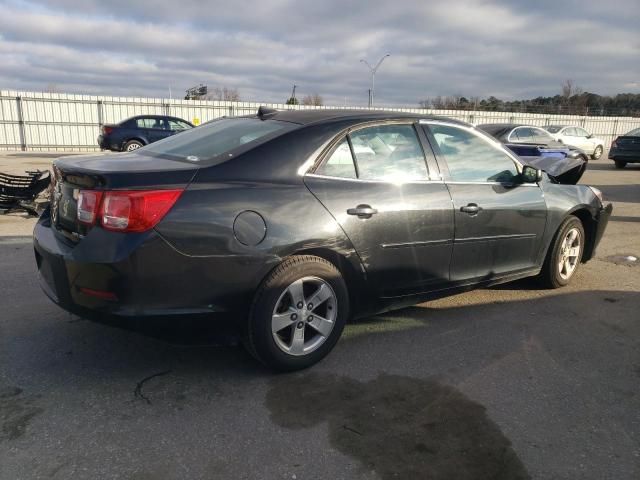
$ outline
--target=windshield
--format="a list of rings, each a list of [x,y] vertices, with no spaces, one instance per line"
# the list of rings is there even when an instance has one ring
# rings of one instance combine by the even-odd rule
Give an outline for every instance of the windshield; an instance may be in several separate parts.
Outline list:
[[[550,126],[546,127],[546,130],[551,133],[556,133],[560,131],[563,127],[561,126]]]
[[[179,134],[151,144],[137,151],[141,154],[166,157],[194,162],[210,160],[223,154],[229,154],[228,156],[244,151],[268,139],[297,127],[299,125],[273,120],[260,120],[256,118],[224,118],[207,123],[199,127],[184,131]]]

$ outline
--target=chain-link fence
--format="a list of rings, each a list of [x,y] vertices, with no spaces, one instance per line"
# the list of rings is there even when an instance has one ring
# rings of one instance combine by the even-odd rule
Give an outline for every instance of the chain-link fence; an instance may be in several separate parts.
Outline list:
[[[108,123],[117,123],[131,116],[146,114],[159,114],[170,115],[201,123],[224,116],[235,116],[255,113],[260,105],[281,109],[299,110],[313,108],[335,109],[348,107],[313,107],[297,105],[267,104],[252,102],[235,102],[96,96],[65,94],[23,92],[0,90],[0,150],[47,151],[85,151],[98,150],[97,139],[101,125]],[[416,108],[384,108],[383,110],[408,112],[449,117],[475,124],[490,123],[520,123],[541,126],[560,124],[579,125],[594,135],[604,139],[606,150],[615,137],[640,126],[640,118],[539,114],[531,113],[507,112],[421,109]]]

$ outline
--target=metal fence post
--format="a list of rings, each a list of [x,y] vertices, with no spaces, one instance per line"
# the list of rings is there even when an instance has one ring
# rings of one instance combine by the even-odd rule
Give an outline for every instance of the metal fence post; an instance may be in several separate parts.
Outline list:
[[[27,150],[25,129],[24,118],[23,114],[22,101],[21,97],[17,95],[16,99],[18,122],[19,135],[21,148],[22,152]]]
[[[228,111],[229,109],[229,115],[230,117],[234,117],[234,107],[233,105],[229,105]]]
[[[97,116],[99,129],[101,129],[103,125],[104,120],[103,117],[103,104],[102,100],[97,100]]]
[[[163,105],[165,110],[165,115],[170,116],[170,104],[168,103],[166,103]]]

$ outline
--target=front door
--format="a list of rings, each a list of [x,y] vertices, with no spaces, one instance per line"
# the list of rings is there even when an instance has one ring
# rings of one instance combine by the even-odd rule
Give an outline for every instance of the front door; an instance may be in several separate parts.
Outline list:
[[[448,281],[453,238],[453,212],[450,195],[443,181],[430,181],[424,153],[412,124],[387,124],[359,129],[342,138],[325,157],[319,167],[305,178],[306,185],[332,215],[351,241],[361,259],[369,279],[381,296],[396,296],[435,289]]]
[[[451,267],[451,281],[479,281],[535,268],[542,243],[546,220],[546,205],[539,185],[522,183],[515,160],[499,145],[471,128],[432,122],[428,126],[429,136],[437,156],[453,201],[455,220],[454,246]]]

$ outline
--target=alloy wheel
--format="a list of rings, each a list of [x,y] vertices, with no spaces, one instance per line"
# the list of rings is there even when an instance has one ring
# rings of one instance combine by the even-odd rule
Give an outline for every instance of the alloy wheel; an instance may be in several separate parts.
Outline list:
[[[597,146],[593,154],[593,159],[597,160],[598,159],[602,156],[603,150],[602,146]]]
[[[581,235],[577,228],[571,228],[566,234],[561,246],[558,256],[558,269],[560,277],[564,280],[568,280],[574,272],[578,264],[579,260],[581,245]]]
[[[139,144],[135,143],[132,143],[128,145],[126,150],[129,151],[133,151],[139,149],[141,146]]]
[[[321,346],[330,335],[334,327],[337,314],[337,297],[332,287],[324,280],[318,277],[303,277],[290,284],[280,296],[272,313],[271,326],[272,334],[276,344],[285,353],[296,356],[307,355]]]

